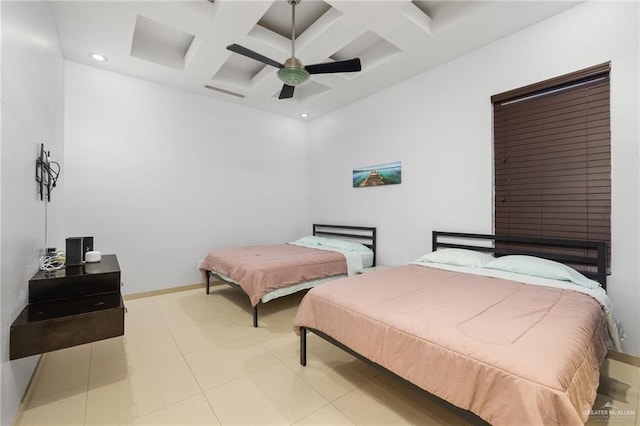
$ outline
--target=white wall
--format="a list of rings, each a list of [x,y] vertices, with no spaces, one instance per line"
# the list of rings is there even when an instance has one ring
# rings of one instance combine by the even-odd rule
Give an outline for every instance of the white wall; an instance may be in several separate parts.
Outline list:
[[[1,303],[0,359],[1,365],[1,425],[11,424],[39,357],[32,357],[9,361],[9,326],[27,303],[28,279],[38,270],[38,258],[44,245],[45,202],[38,200],[34,178],[35,160],[42,142],[51,153],[52,159],[63,162],[63,60],[49,2],[20,2],[2,1],[0,5],[2,10],[1,33],[2,76],[1,153],[1,269],[0,299]],[[49,209],[49,234],[53,238],[61,234],[62,180],[54,191]]]
[[[311,220],[368,222],[379,229],[379,263],[395,264],[407,262],[430,250],[431,230],[492,232],[492,118],[491,95],[611,60],[612,192],[612,273],[608,282],[608,289],[627,331],[626,351],[640,355],[639,203],[640,199],[639,150],[639,59],[638,2],[589,2],[493,43],[414,78],[312,122],[310,126],[310,192]],[[351,188],[351,171],[355,167],[398,160],[403,162],[403,184],[380,188]]]
[[[105,253],[117,253],[123,275],[124,293],[134,293],[201,282],[196,263],[212,249],[248,244],[275,243],[310,234],[311,225],[308,220],[307,143],[306,123],[222,102],[164,86],[66,61],[65,124],[65,236],[93,235],[95,248]]]

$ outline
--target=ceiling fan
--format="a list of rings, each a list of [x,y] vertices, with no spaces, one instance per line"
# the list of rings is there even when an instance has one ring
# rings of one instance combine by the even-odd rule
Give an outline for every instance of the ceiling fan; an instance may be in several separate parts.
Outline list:
[[[295,7],[302,0],[287,0],[292,7],[292,55],[282,64],[247,48],[237,44],[232,44],[226,47],[228,50],[242,55],[279,69],[278,73],[278,77],[284,84],[279,95],[279,99],[284,99],[293,97],[295,86],[304,82],[308,79],[311,74],[341,73],[344,72],[357,72],[361,71],[361,66],[360,59],[356,58],[348,60],[316,64],[304,66],[300,60],[295,57]]]

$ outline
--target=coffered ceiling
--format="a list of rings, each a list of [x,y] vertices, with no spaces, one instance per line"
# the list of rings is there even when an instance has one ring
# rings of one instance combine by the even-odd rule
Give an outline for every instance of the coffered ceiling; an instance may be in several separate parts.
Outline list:
[[[309,114],[309,120],[407,79],[430,68],[575,6],[579,2],[557,1],[486,1],[378,0],[303,0],[296,8],[296,55],[305,65],[360,57],[362,65],[361,73],[316,74],[297,87],[293,99],[277,99],[282,85],[277,76],[277,69],[227,50],[226,46],[237,43],[281,63],[291,55],[291,6],[284,0],[247,1],[243,0],[183,1],[53,1],[52,7],[65,58],[69,60],[183,89],[221,100],[297,118],[304,112]],[[105,62],[95,62],[89,53],[100,53],[109,59]]]

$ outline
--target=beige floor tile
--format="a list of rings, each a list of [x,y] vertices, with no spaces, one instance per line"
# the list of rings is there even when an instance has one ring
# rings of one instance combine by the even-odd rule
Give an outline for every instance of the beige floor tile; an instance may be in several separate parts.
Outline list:
[[[212,287],[211,294],[205,296],[208,298],[219,304],[220,310],[228,316],[239,325],[250,326],[252,321],[252,307],[248,296],[243,292],[239,290],[223,284]]]
[[[40,398],[32,398],[25,411],[22,418],[21,426],[75,426],[84,424],[86,401],[86,386],[82,386],[75,389],[69,390],[52,395],[48,395]]]
[[[259,341],[267,340],[279,334],[292,332],[292,324],[303,294],[300,292],[271,300],[266,303],[261,302],[258,306],[258,311],[259,327],[255,328],[252,324],[253,319],[252,315],[251,306],[246,306],[246,315],[241,312],[235,312],[235,315],[230,315],[237,322],[247,328],[247,332]]]
[[[252,318],[245,318],[243,323],[241,323],[244,328],[246,333],[259,342],[265,342],[285,336],[289,336],[294,335],[292,326],[293,318],[293,314],[289,315],[269,315],[271,316],[261,315],[259,311],[259,327],[256,328],[252,326]]]
[[[220,283],[212,283],[210,290],[210,294],[206,294],[206,290],[203,292],[207,298],[213,301],[222,305],[228,305],[230,300],[234,304],[240,301],[248,301],[248,297],[244,292],[239,289],[226,284]],[[226,306],[227,310],[230,307]]]
[[[121,424],[197,394],[201,391],[182,356],[150,365],[150,366],[133,369],[130,374],[120,380],[107,383],[96,383],[90,381],[87,398],[86,425],[108,425]]]
[[[640,387],[640,368],[623,362],[608,358],[604,362],[601,368],[601,375],[609,377],[613,377],[622,380],[635,389]]]
[[[228,319],[228,317],[221,308],[221,302],[207,297],[203,290],[198,289],[180,292],[179,296],[164,295],[154,297],[154,302],[167,326],[172,330],[204,322],[216,322],[220,319]]]
[[[286,366],[308,383],[329,401],[333,401],[380,374],[378,370],[338,348],[326,342],[308,336],[307,364],[304,368],[299,362],[299,350],[296,350],[296,354],[285,361]]]
[[[169,330],[160,314],[156,312],[148,314],[141,313],[134,310],[130,310],[125,315],[125,335],[129,337],[148,336],[152,334],[168,332]]]
[[[269,329],[275,326],[280,330],[290,329],[301,299],[304,295],[303,292],[293,294],[271,300],[265,304],[261,302],[258,306],[258,316],[260,328]],[[244,292],[226,285],[219,285],[212,289],[211,294],[207,296],[221,302],[220,309],[239,325],[256,330],[252,325],[253,318],[252,313],[253,309],[248,296]]]
[[[32,398],[37,398],[83,387],[86,391],[88,384],[90,359],[91,355],[91,344],[86,344],[44,354],[38,380],[33,391]]]
[[[636,412],[635,410],[636,416],[636,423],[637,425],[640,424],[640,395],[639,396],[638,401],[636,407]],[[638,393],[640,394],[640,392]]]
[[[143,298],[129,300],[125,300],[125,305],[127,309],[127,313],[130,313],[136,315],[150,315],[159,313],[152,298],[147,297]]]
[[[384,376],[377,377],[333,402],[336,408],[357,425],[403,425],[407,424],[424,425],[464,425],[466,421],[432,400],[424,394],[397,380]]]
[[[272,320],[259,318],[259,327],[255,328],[250,325],[251,319],[250,319],[244,324],[242,326],[246,334],[252,337],[256,341],[261,343],[284,337],[290,337],[294,334],[291,321],[281,322],[282,321],[276,322]]]
[[[303,291],[292,294],[271,300],[266,303],[262,303],[259,305],[262,310],[262,316],[275,322],[285,321],[291,324],[301,302],[301,301],[306,293],[307,292]]]
[[[155,295],[146,299],[152,300],[154,304],[158,307],[165,303],[170,303],[186,299],[190,299],[194,297],[199,294],[205,294],[204,286],[202,289],[192,289],[181,291],[171,292],[159,295]]]
[[[307,356],[308,360],[313,359],[328,363],[338,359],[344,360],[355,359],[355,358],[344,350],[335,345],[312,333],[308,332],[307,335]],[[299,355],[299,343],[296,351]],[[374,370],[379,373],[379,370]]]
[[[204,350],[188,353],[184,357],[202,389],[207,390],[279,362],[279,360],[253,339],[247,336],[243,336],[232,340],[226,340]]]
[[[125,336],[100,341],[93,344],[91,360],[91,372],[90,376],[93,383],[98,381],[111,380],[114,376],[119,376],[133,368],[148,366],[152,364],[177,357],[181,355],[172,335],[168,332],[156,333],[146,336],[131,337]]]
[[[282,361],[288,360],[293,356],[297,356],[299,353],[299,338],[292,330],[289,332],[275,335],[267,339],[260,341],[260,344]]]
[[[193,312],[187,312],[180,310],[171,310],[160,313],[168,329],[174,333],[178,330],[187,327],[207,322],[217,323],[221,321],[231,321],[227,315],[223,313],[213,311],[207,314],[198,315]]]
[[[122,426],[215,426],[220,424],[204,395],[201,393],[185,400],[175,403],[129,422]]]
[[[638,400],[640,387],[640,368],[611,359],[606,359],[601,367],[600,384],[598,392],[602,397],[607,398],[612,402],[621,403],[631,406],[636,405]]]
[[[172,334],[181,352],[186,354],[213,347],[220,343],[246,335],[243,329],[226,316],[211,322],[203,322],[174,329],[172,328]]]
[[[206,392],[204,393],[222,424],[251,425],[288,425],[300,420],[325,406],[329,403],[282,364],[279,363]]]
[[[352,422],[332,405],[328,405],[297,422],[295,424],[295,426],[325,426],[329,425],[334,426],[351,426],[355,424]]]
[[[116,383],[126,379],[130,376],[132,368],[129,364],[123,336],[115,338],[93,343],[92,354],[89,375],[89,386],[97,387],[111,383]]]
[[[636,403],[632,404],[623,403],[616,401],[612,401],[609,397],[598,394],[592,410],[592,412],[586,424],[591,426],[602,425],[629,426],[634,426],[637,418],[637,407]]]
[[[184,305],[191,303],[211,303],[210,299],[206,298],[206,291],[204,285],[203,287],[190,289],[189,290],[179,291],[153,296],[149,299],[153,300],[154,304],[161,310],[163,306],[175,303]]]
[[[638,410],[640,395],[640,368],[615,360],[607,358],[601,368],[600,384],[597,397],[587,424],[592,426],[601,425],[609,425],[632,426],[639,422]]]

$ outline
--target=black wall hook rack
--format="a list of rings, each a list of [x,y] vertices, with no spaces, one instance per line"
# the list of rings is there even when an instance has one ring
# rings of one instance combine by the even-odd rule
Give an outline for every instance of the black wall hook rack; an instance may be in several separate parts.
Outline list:
[[[57,182],[60,172],[60,167],[59,163],[50,160],[50,153],[44,149],[44,144],[41,143],[40,152],[36,160],[35,175],[35,179],[38,185],[38,192],[41,200],[46,199],[47,203],[51,201],[51,193]]]

